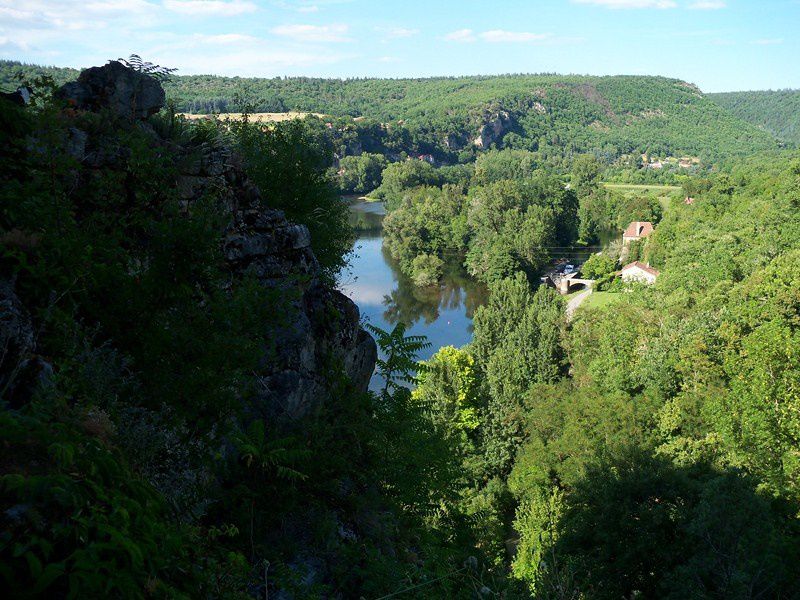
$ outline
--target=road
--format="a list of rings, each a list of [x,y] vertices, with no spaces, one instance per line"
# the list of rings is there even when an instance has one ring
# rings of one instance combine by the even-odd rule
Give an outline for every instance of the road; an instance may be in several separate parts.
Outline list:
[[[590,288],[578,293],[570,299],[567,303],[565,312],[567,321],[571,320],[574,313],[583,301],[592,293],[592,289]]]

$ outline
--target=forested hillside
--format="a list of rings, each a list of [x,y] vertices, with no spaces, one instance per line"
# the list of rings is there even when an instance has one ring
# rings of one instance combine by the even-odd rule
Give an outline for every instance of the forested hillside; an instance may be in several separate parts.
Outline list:
[[[800,145],[800,90],[771,90],[769,91],[752,91],[709,94],[709,98],[739,118],[759,127],[773,134],[777,138],[796,145]]]
[[[474,341],[462,349],[443,348],[428,362],[413,396],[430,409],[449,436],[459,440],[464,479],[461,505],[482,515],[484,546],[496,548],[498,562],[511,561],[513,577],[524,581],[534,598],[788,598],[800,594],[798,511],[800,507],[798,389],[800,373],[796,350],[800,345],[800,245],[800,156],[746,159],[731,171],[691,185],[692,203],[675,197],[647,243],[635,251],[661,272],[655,285],[625,284],[611,276],[603,293],[604,306],[580,308],[572,322],[564,322],[562,300],[546,287],[533,290],[521,271],[492,281],[490,302],[476,311]],[[591,261],[596,276],[614,271],[617,258],[611,248]],[[514,205],[514,186],[494,190]],[[472,206],[493,202],[484,191],[472,198]],[[501,227],[497,236],[513,244],[514,230]],[[497,218],[515,219],[521,211],[507,208]],[[582,193],[596,194],[589,183]]]
[[[560,156],[593,151],[610,164],[624,157],[637,160],[645,153],[655,158],[695,156],[707,161],[779,147],[772,135],[740,120],[707,99],[696,87],[675,79],[640,76],[591,77],[542,74],[452,78],[400,79],[231,78],[211,76],[174,76],[165,85],[167,94],[179,111],[197,113],[241,111],[244,106],[255,112],[280,112],[290,110],[322,113],[336,117],[362,117],[367,121],[346,125],[359,132],[360,147],[372,144],[382,152],[430,153],[447,162],[472,160],[475,148],[504,147],[530,150]],[[0,71],[0,82],[7,86],[12,73],[21,69],[30,75],[45,71],[61,83],[77,73],[67,69],[43,69],[4,62]]]

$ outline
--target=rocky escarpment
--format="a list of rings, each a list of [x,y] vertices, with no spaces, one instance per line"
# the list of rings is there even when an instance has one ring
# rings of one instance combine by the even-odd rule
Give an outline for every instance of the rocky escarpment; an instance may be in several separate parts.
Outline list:
[[[347,376],[360,389],[366,389],[376,361],[376,347],[373,339],[359,325],[359,310],[350,299],[323,283],[307,227],[287,221],[282,211],[270,208],[269,202],[248,179],[236,155],[222,138],[181,143],[158,133],[145,119],[164,107],[164,91],[157,80],[117,62],[83,71],[77,81],[64,85],[57,93],[75,111],[103,112],[147,133],[153,146],[175,161],[176,173],[174,185],[184,211],[188,211],[210,192],[222,207],[228,224],[220,234],[222,252],[231,273],[231,285],[246,274],[253,275],[266,286],[282,291],[292,304],[263,358],[258,374],[258,399],[253,409],[265,415],[296,419],[312,412],[324,396],[330,364],[342,365]],[[0,301],[7,309],[0,324],[0,340],[3,344],[2,385],[19,385],[18,371],[37,356],[33,325],[15,295],[11,281],[0,285]],[[127,157],[122,146],[106,133],[70,128],[67,150],[80,166],[75,181],[100,173],[122,169]]]
[[[492,144],[497,143],[508,132],[511,122],[511,116],[505,111],[500,111],[493,113],[488,113],[484,114],[480,128],[477,135],[473,140],[472,144],[478,148],[485,149],[489,148]]]

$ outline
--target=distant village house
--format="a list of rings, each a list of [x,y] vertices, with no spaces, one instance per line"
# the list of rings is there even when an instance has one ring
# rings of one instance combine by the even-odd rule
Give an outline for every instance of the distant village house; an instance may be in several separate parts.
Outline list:
[[[623,244],[627,244],[633,241],[637,241],[646,237],[652,233],[654,229],[652,222],[640,222],[631,222],[623,233]]]
[[[638,261],[635,261],[623,267],[621,271],[621,277],[624,282],[638,282],[648,284],[653,284],[656,280],[659,274],[659,271],[649,266],[649,264],[645,264]]]

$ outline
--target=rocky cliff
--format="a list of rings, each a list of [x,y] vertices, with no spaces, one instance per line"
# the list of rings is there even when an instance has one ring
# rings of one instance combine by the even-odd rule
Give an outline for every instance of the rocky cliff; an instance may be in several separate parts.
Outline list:
[[[68,113],[97,112],[118,119],[122,136],[127,126],[145,130],[153,147],[160,148],[173,160],[177,173],[173,184],[187,214],[212,189],[227,221],[218,239],[234,283],[244,275],[255,275],[260,282],[291,297],[293,309],[270,345],[273,350],[263,357],[257,377],[258,401],[253,408],[260,414],[295,419],[311,412],[323,396],[329,364],[339,364],[358,389],[366,390],[376,359],[375,341],[360,326],[358,309],[351,300],[322,282],[307,227],[289,222],[281,211],[270,208],[268,199],[250,182],[237,157],[222,137],[181,143],[161,135],[145,119],[163,108],[165,95],[159,81],[113,60],[107,65],[84,70],[76,81],[66,84],[56,92],[70,107]],[[13,281],[4,281],[0,287],[0,304],[4,308],[0,328],[0,345],[4,350],[0,367],[0,388],[10,387],[19,395],[25,395],[20,382],[32,381],[45,368],[36,361],[35,325],[15,295]],[[69,175],[77,183],[102,173],[121,171],[130,157],[107,131],[101,133],[70,127],[67,150],[81,167]]]

